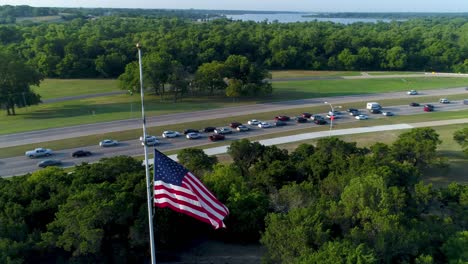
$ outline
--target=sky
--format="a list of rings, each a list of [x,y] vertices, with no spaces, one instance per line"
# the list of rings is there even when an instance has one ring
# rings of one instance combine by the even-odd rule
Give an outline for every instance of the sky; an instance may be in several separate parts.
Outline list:
[[[22,5],[56,7],[89,7],[134,8],[175,9],[187,9],[238,10],[304,11],[305,12],[468,12],[468,0],[324,0],[218,0],[0,0],[0,5]]]

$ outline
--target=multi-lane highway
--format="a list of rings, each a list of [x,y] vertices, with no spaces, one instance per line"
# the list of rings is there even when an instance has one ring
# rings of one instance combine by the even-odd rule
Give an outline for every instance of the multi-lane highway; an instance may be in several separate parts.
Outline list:
[[[149,127],[153,126],[164,126],[172,124],[191,122],[209,119],[223,118],[233,116],[265,112],[278,111],[288,109],[307,107],[322,105],[325,100],[333,104],[339,104],[364,101],[376,101],[390,99],[408,98],[407,92],[391,92],[393,93],[369,94],[364,94],[348,96],[342,96],[318,98],[257,104],[192,112],[163,115],[147,118],[147,124]],[[4,135],[0,135],[0,148],[21,145],[71,138],[104,133],[121,131],[139,128],[142,122],[138,119],[130,119],[116,121],[59,128]],[[442,97],[453,94],[468,94],[466,87],[457,87],[459,88],[438,89],[421,91],[419,95],[411,97],[416,101],[425,100],[420,96],[438,96]]]
[[[97,145],[85,148],[93,152],[93,156],[82,158],[72,158],[71,153],[78,149],[69,149],[56,151],[52,158],[62,160],[64,166],[73,166],[82,162],[93,162],[105,157],[120,155],[139,156],[143,155],[142,146],[138,140],[122,141],[119,146],[114,147],[102,148]],[[24,156],[0,159],[0,176],[4,177],[14,175],[19,175],[37,170],[37,163],[45,158],[37,159],[30,159]],[[287,126],[262,129],[254,126],[250,126],[251,130],[247,132],[239,132],[235,131],[226,137],[226,141],[255,136],[268,134],[285,131],[302,129],[317,126],[317,125],[310,121],[302,124],[295,123],[294,121],[289,121]],[[195,140],[188,140],[182,136],[178,138],[168,139],[161,139],[161,144],[157,148],[164,151],[210,144],[207,138],[208,134],[203,134],[202,138]],[[393,112],[395,115],[432,114],[424,112],[422,107],[411,107],[407,105],[401,105],[399,106],[393,106],[385,107],[384,110]],[[454,101],[449,104],[432,103],[435,105],[435,111],[455,111],[464,109],[468,109],[468,105],[464,105],[461,101]],[[350,122],[358,122],[365,124],[366,120],[359,121],[350,116],[346,112],[342,112],[339,118],[334,120],[334,124]],[[385,116],[378,114],[368,114],[370,119],[383,118],[394,118]],[[247,120],[236,120],[246,123]],[[364,109],[360,109],[364,113],[368,112]]]

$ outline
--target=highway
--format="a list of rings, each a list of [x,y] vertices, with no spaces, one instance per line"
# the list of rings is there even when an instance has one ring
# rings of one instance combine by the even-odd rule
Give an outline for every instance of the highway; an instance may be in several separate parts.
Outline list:
[[[244,115],[256,113],[278,111],[288,109],[299,108],[323,105],[324,100],[335,105],[346,103],[365,101],[376,101],[390,99],[408,98],[407,92],[391,92],[393,93],[370,94],[365,94],[307,99],[266,103],[214,109],[201,111],[161,115],[159,116],[147,117],[147,127],[163,126],[180,123],[192,122],[201,120],[221,118],[229,117],[235,115]],[[84,136],[135,129],[140,128],[141,124],[141,119],[128,119],[123,120],[58,128],[11,134],[4,135],[0,135],[0,148],[21,145],[37,143],[48,141],[79,137]],[[419,96],[438,96],[442,97],[453,94],[466,94],[468,100],[468,92],[465,87],[428,90],[421,91],[419,95],[411,96],[416,101],[424,100]]]
[[[67,167],[76,165],[82,162],[94,162],[105,157],[110,157],[118,155],[139,156],[143,156],[143,150],[139,140],[122,141],[119,146],[114,147],[102,148],[98,146],[97,141],[95,146],[86,147],[85,149],[93,152],[93,156],[80,158],[72,158],[71,153],[76,150],[84,148],[61,150],[57,151],[51,158],[63,161],[63,167]],[[37,170],[37,163],[46,158],[30,159],[24,156],[19,156],[10,158],[0,159],[0,177],[20,175]],[[239,132],[235,131],[231,134],[226,136],[226,146],[231,141],[244,138],[286,131],[290,131],[317,126],[317,125],[310,121],[302,124],[295,123],[294,121],[289,121],[287,126],[264,129],[252,126],[250,131],[246,132]],[[160,150],[164,151],[180,149],[204,145],[211,145],[207,138],[208,134],[203,134],[202,138],[194,140],[188,140],[184,137],[169,139],[161,139],[161,144],[156,147]],[[411,107],[407,105],[384,107],[384,111],[390,111],[395,113],[395,115],[412,115],[416,114],[429,115],[432,113],[423,112],[423,107]],[[468,109],[468,105],[464,105],[461,100],[457,101],[453,101],[449,104],[432,103],[435,107],[435,111],[454,111]],[[365,126],[367,120],[356,120],[343,111],[339,118],[335,119],[334,124],[339,124],[351,122],[360,122]],[[367,110],[359,109],[368,115],[370,119],[383,118],[392,118],[377,114],[367,114]],[[247,120],[237,120],[246,123]]]

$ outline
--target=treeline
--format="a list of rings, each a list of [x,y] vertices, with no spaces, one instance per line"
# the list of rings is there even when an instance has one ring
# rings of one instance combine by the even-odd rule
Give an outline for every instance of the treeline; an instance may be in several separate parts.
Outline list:
[[[215,232],[210,226],[166,209],[155,209],[155,227],[159,258],[175,258],[179,249],[186,248],[193,241],[216,239],[236,243],[261,242],[267,250],[263,263],[464,263],[468,261],[466,250],[468,246],[468,186],[454,183],[445,188],[437,189],[420,181],[421,169],[442,164],[435,151],[440,142],[439,137],[431,128],[420,128],[404,133],[391,145],[377,143],[366,149],[333,137],[320,139],[316,146],[303,144],[290,153],[274,146],[265,146],[245,140],[233,142],[227,151],[233,160],[232,164],[218,163],[216,158],[206,156],[200,149],[186,149],[178,154],[180,162],[197,175],[231,211],[226,221],[227,229]],[[127,157],[102,159],[99,163],[79,165],[71,174],[56,168],[50,168],[28,175],[0,181],[0,263],[35,263],[58,262],[85,263],[140,263],[149,257],[144,170],[140,161]]]
[[[45,7],[33,7],[25,5],[14,6],[10,5],[4,5],[0,7],[0,24],[8,24],[16,22],[16,18],[21,17],[31,17],[44,16],[57,15],[59,10],[53,8]]]
[[[194,73],[200,65],[214,61],[224,61],[231,55],[241,55],[247,57],[249,61],[268,69],[350,70],[396,70],[468,72],[468,30],[466,18],[448,19],[417,19],[404,22],[378,23],[357,23],[349,25],[335,24],[330,22],[282,23],[264,23],[232,21],[221,19],[205,22],[172,18],[157,19],[138,17],[133,18],[110,16],[94,20],[76,19],[66,23],[53,24],[0,26],[0,43],[3,49],[9,49],[19,54],[46,77],[61,78],[74,78],[117,77],[124,72],[126,65],[136,60],[135,42],[141,42],[145,53],[165,53],[178,62],[190,73]]]

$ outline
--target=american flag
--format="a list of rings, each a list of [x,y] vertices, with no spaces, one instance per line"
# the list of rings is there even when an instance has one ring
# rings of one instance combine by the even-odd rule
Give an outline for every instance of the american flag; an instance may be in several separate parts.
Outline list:
[[[221,227],[225,227],[223,220],[229,213],[228,208],[224,205],[203,185],[201,181],[185,168],[162,153],[155,149],[154,162],[154,200],[155,206],[163,208],[168,207],[175,211],[186,214],[199,220],[210,224],[216,229]]]

